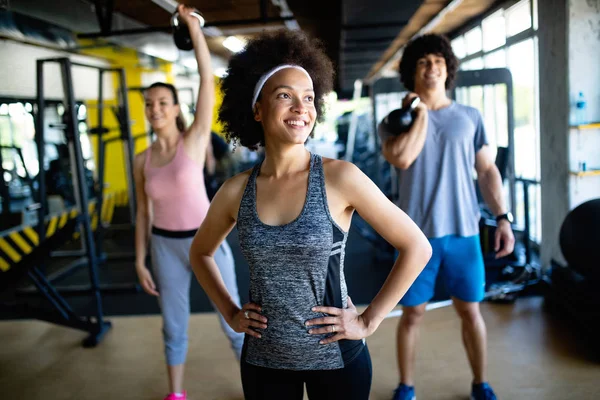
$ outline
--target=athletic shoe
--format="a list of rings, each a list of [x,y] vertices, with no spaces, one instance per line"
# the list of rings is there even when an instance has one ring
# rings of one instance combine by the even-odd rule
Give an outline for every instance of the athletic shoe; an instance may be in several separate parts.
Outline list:
[[[486,382],[478,384],[472,384],[471,400],[497,400],[496,396],[493,390],[490,385]]]
[[[393,400],[416,400],[414,386],[408,386],[402,383],[395,389],[394,393]]]
[[[187,395],[186,392],[187,391],[183,391],[181,395],[179,395],[179,396],[174,393],[169,394],[168,396],[163,399],[166,400],[186,400]]]

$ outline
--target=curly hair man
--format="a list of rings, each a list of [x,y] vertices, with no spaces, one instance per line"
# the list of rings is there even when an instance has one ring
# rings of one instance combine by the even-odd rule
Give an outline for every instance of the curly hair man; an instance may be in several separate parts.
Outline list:
[[[459,64],[446,37],[429,33],[415,39],[406,46],[399,68],[402,82],[409,92],[403,102],[408,105],[417,95],[421,101],[416,109],[416,116],[410,129],[407,133],[391,132],[385,122],[379,125],[379,134],[382,140],[382,152],[387,161],[396,167],[399,179],[399,197],[396,204],[413,219],[429,239],[433,252],[431,260],[402,299],[403,311],[397,330],[397,354],[400,373],[400,383],[394,394],[394,400],[415,400],[414,377],[414,363],[418,330],[428,301],[433,297],[435,281],[440,273],[462,323],[463,340],[474,377],[472,388],[472,399],[496,399],[495,394],[486,380],[486,328],[478,306],[484,295],[485,274],[478,229],[479,209],[471,174],[474,167],[485,200],[498,221],[496,233],[496,257],[502,257],[512,253],[514,241],[509,215],[503,200],[501,178],[488,143],[481,115],[476,109],[455,103],[447,95],[447,90],[453,86]]]

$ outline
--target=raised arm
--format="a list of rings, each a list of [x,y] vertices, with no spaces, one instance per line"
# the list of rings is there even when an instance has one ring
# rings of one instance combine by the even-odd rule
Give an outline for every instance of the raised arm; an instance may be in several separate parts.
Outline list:
[[[179,5],[178,10],[180,17],[188,26],[194,49],[195,56],[198,66],[198,70],[200,77],[200,83],[196,108],[193,122],[186,133],[186,135],[200,140],[205,147],[209,139],[215,101],[215,91],[213,71],[212,70],[210,53],[203,33],[197,18],[190,14],[196,10],[190,7]]]

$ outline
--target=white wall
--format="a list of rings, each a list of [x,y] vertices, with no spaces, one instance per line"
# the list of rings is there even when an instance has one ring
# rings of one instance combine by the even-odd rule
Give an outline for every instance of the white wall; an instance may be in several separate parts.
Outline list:
[[[108,63],[93,57],[81,56],[31,45],[23,44],[7,40],[0,40],[0,77],[0,96],[11,97],[25,97],[34,98],[36,94],[36,60],[47,58],[67,57],[74,61],[98,66],[109,67]],[[72,72],[74,87],[74,92],[76,100],[96,99],[98,95],[98,70],[74,66]],[[63,97],[62,80],[59,65],[53,63],[44,65],[44,85],[45,97],[49,99],[59,99]],[[115,96],[112,79],[109,75],[104,77],[104,99],[111,99]]]
[[[600,75],[598,71],[600,67],[600,0],[569,0],[569,96],[572,110],[580,90],[584,95],[587,103],[586,114],[588,122],[600,122]],[[586,162],[587,170],[594,169],[600,169],[600,129],[591,129],[583,130],[571,129],[569,133],[569,165],[571,171],[577,171],[581,162]],[[578,177],[571,174],[569,180],[570,195],[569,204],[571,209],[588,200],[600,197],[600,176],[590,176]]]

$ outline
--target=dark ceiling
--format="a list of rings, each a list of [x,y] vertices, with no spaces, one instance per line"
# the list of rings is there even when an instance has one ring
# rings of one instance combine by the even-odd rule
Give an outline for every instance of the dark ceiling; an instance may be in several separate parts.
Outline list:
[[[296,21],[301,29],[324,42],[328,54],[336,66],[336,89],[339,97],[351,98],[355,80],[370,77],[384,65],[408,40],[446,8],[454,10],[437,22],[437,32],[447,32],[463,24],[469,19],[484,12],[491,4],[500,0],[177,0],[195,7],[204,15],[207,25],[205,31],[211,52],[226,60],[233,54],[221,44],[227,36],[236,35],[248,38],[266,29],[281,29]],[[79,38],[102,39],[96,44],[105,45],[107,40],[115,45],[135,48],[150,55],[149,46],[161,51],[159,57],[172,61],[187,56],[178,52],[169,36],[170,12],[158,6],[155,2],[178,4],[172,0],[57,0],[50,2],[46,0],[18,0],[10,7],[15,11],[55,24],[77,33]],[[97,18],[98,14],[112,15],[111,24],[107,18]],[[292,14],[287,16],[283,13],[288,6]],[[174,53],[173,57],[168,58],[162,55]],[[93,41],[85,46],[94,46]]]
[[[337,75],[336,89],[343,98],[351,95],[355,80],[364,78],[421,5],[421,0],[287,0],[290,9],[302,29],[324,42],[329,56],[335,62]],[[237,21],[249,19],[258,19],[264,16],[276,20],[282,11],[269,0],[187,0],[186,2],[198,8],[204,15],[208,23],[220,26],[225,21]],[[148,0],[115,0],[115,10],[149,26],[159,26],[164,24],[167,12]],[[283,22],[271,22],[270,25],[284,27]],[[242,26],[237,22],[234,26]],[[261,2],[263,12],[261,16]]]

